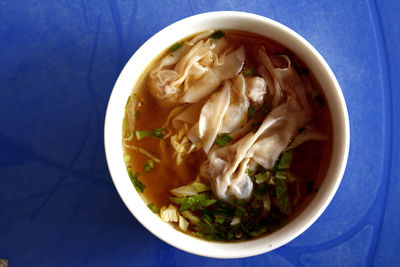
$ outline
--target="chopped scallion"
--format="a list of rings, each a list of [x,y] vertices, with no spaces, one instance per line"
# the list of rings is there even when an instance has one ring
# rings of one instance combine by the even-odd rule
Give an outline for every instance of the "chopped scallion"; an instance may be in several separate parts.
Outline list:
[[[165,129],[153,129],[150,131],[135,131],[136,137],[139,141],[140,140],[144,138],[152,136],[156,138],[162,138],[165,134]]]
[[[145,165],[144,163],[145,169],[146,172],[150,172],[153,167],[154,169],[154,163],[152,159],[148,159],[148,161]]]
[[[150,131],[135,131],[136,138],[139,140],[140,140],[147,137],[152,136],[152,132]]]
[[[222,134],[216,139],[215,144],[216,144],[220,147],[224,147],[227,144],[233,140],[233,138],[227,134],[225,133]]]
[[[195,44],[193,42],[189,41],[184,41],[184,44],[189,46],[193,46]]]
[[[182,45],[178,42],[176,43],[169,48],[170,51],[174,52],[178,50],[180,48],[181,48]]]
[[[153,132],[153,136],[158,138],[162,138],[165,134],[165,129],[154,129],[152,130]]]
[[[150,203],[148,206],[149,209],[154,213],[158,213],[159,212],[159,208],[153,203]]]
[[[142,193],[143,193],[144,190],[146,186],[141,182],[140,181],[138,178],[140,174],[139,172],[136,172],[134,176],[131,168],[128,168],[128,174],[130,178],[132,183],[136,189]]]
[[[210,36],[209,38],[216,39],[222,39],[220,38],[224,37],[225,33],[222,31],[219,30],[217,31]]]
[[[123,123],[123,129],[126,130],[127,128],[127,122],[125,117],[124,116]]]

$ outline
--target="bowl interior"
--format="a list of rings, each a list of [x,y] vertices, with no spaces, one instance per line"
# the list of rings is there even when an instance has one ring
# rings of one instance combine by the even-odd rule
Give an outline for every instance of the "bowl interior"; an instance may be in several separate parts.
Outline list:
[[[114,183],[122,200],[137,220],[151,232],[164,241],[182,250],[199,255],[220,258],[236,258],[256,255],[269,251],[289,242],[308,228],[321,214],[333,197],[340,183],[346,165],[349,146],[349,125],[346,105],[338,83],[333,73],[327,64],[317,51],[306,41],[296,33],[283,25],[261,16],[239,12],[213,12],[193,16],[172,24],[156,34],[140,47],[130,59],[122,71],[113,89],[108,105],[105,122],[105,149],[108,166]],[[333,125],[333,148],[331,162],[326,176],[318,192],[312,201],[298,217],[273,233],[258,239],[236,243],[220,243],[201,240],[179,232],[169,225],[161,221],[159,217],[151,212],[147,207],[132,185],[128,176],[123,158],[122,140],[122,125],[125,104],[135,83],[150,62],[166,48],[186,37],[210,29],[233,29],[246,31],[265,36],[278,42],[290,49],[304,62],[317,79],[326,97],[331,112]]]

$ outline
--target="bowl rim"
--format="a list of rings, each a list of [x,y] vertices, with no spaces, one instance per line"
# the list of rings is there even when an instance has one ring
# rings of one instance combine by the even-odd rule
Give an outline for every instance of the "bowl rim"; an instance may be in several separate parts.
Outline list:
[[[216,258],[238,258],[252,256],[267,252],[286,244],[301,234],[314,223],[328,206],[337,190],[343,177],[347,162],[350,143],[350,129],[347,109],[343,94],[335,76],[326,62],[314,47],[301,36],[286,26],[272,19],[251,13],[234,11],[217,11],[203,13],[182,19],[162,29],[146,41],[130,58],[119,75],[110,96],[105,116],[104,131],[104,142],[106,158],[110,174],[119,195],[127,208],[146,229],[165,242],[181,250],[197,255]],[[123,159],[123,154],[121,141],[122,137],[122,121],[125,104],[121,95],[122,90],[126,96],[126,91],[132,92],[133,87],[141,73],[137,74],[134,79],[129,74],[135,61],[145,57],[146,50],[160,39],[170,38],[169,44],[173,44],[189,35],[177,34],[177,38],[167,37],[170,33],[178,31],[182,25],[202,24],[208,24],[204,21],[231,21],[231,25],[233,20],[238,21],[243,21],[268,27],[294,40],[293,46],[298,46],[305,50],[319,66],[328,78],[330,88],[334,89],[335,100],[341,121],[332,123],[339,123],[342,139],[339,145],[340,162],[336,165],[335,176],[325,188],[323,194],[319,192],[305,209],[291,222],[267,236],[247,241],[228,243],[207,241],[190,236],[175,229],[151,212],[130,182]],[[163,45],[164,49],[153,53],[155,56],[149,58],[145,65],[149,63],[169,45]],[[148,67],[143,65],[137,68],[144,70]],[[201,31],[192,31],[193,34],[200,32]],[[320,84],[323,91],[325,86]],[[290,45],[284,45],[290,49]],[[293,226],[294,221],[298,223]]]

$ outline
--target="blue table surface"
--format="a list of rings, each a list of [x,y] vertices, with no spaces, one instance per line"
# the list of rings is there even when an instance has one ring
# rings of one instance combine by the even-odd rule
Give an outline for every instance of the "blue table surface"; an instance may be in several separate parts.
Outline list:
[[[400,211],[399,152],[400,110],[400,25],[399,20],[400,2],[395,0],[372,1],[300,1],[296,0],[282,1],[231,0],[225,1],[134,1],[77,0],[73,1],[0,1],[0,259],[7,259],[10,266],[233,266],[357,266],[362,265],[385,266],[400,266]],[[292,28],[304,37],[321,53],[333,70],[342,88],[348,107],[351,129],[351,145],[347,168],[342,182],[332,202],[324,213],[308,230],[288,244],[271,252],[254,257],[230,260],[219,260],[192,255],[174,248],[155,237],[136,221],[122,202],[113,185],[106,164],[103,143],[103,124],[108,98],[119,73],[132,54],[151,36],[169,24],[190,15],[217,10],[236,10],[256,13],[276,20]]]

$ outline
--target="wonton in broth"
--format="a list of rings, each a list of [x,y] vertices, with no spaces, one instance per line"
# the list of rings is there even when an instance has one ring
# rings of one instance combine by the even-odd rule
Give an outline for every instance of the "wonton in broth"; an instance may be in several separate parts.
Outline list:
[[[135,188],[142,194],[150,209],[159,215],[163,221],[171,223],[178,229],[192,235],[209,240],[226,241],[245,240],[269,233],[279,227],[298,214],[316,192],[328,168],[332,146],[332,130],[330,113],[316,80],[300,60],[286,48],[264,37],[241,31],[215,31],[211,30],[181,41],[172,46],[150,65],[134,88],[134,92],[128,100],[123,125],[123,135],[124,157],[129,175]]]

